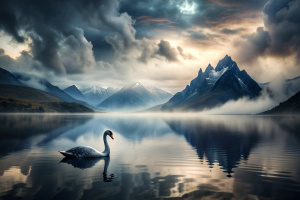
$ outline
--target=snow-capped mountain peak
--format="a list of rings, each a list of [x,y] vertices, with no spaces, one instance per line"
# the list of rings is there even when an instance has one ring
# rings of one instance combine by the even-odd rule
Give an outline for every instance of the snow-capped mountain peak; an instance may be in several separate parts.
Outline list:
[[[146,87],[141,84],[137,82],[136,83],[127,85],[123,87],[120,91],[108,98],[100,104],[99,103],[99,108],[102,109],[110,111],[134,111],[144,109],[167,102],[171,97],[172,95],[158,88],[152,87]]]
[[[235,99],[239,98],[243,96],[247,96],[251,98],[258,96],[261,90],[259,86],[244,70],[240,71],[236,63],[232,60],[230,56],[226,55],[224,58],[219,61],[215,69],[209,64],[203,73],[201,69],[200,69],[197,77],[190,82],[183,91],[179,92],[172,97],[163,107],[163,109],[184,109],[188,108],[195,109],[201,109],[214,106],[219,105],[228,101],[228,100]]]

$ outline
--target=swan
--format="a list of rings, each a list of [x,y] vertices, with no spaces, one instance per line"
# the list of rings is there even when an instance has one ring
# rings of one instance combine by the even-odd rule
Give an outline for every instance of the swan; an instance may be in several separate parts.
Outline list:
[[[110,152],[110,149],[106,139],[107,134],[108,135],[113,139],[113,134],[110,130],[106,130],[103,135],[103,139],[105,147],[104,151],[102,152],[100,152],[93,148],[88,146],[80,146],[72,148],[66,151],[59,151],[59,153],[60,153],[66,157],[77,157],[81,158],[84,157],[89,158],[93,158],[109,156]]]

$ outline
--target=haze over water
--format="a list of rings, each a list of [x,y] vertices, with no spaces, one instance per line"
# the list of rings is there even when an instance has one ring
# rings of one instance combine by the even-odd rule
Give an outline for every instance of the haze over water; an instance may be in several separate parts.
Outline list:
[[[8,115],[0,115],[0,185],[0,199],[22,198],[49,199],[158,199],[168,198],[189,199],[214,198],[241,199],[258,197],[260,199],[296,199],[300,194],[300,116],[214,116],[179,115],[149,115],[143,114],[119,115],[115,114],[91,115]],[[115,140],[107,139],[111,149],[111,157],[104,159],[76,159],[62,161],[63,157],[57,150],[65,150],[77,146],[91,146],[101,151],[104,147],[102,139],[102,133],[109,128],[114,134]]]

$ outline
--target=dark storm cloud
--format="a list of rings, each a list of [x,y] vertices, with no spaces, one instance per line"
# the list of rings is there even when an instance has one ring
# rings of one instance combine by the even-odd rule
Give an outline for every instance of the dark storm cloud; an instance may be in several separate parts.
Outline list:
[[[83,30],[89,27],[101,30],[106,33],[104,40],[114,46],[118,41],[126,48],[130,47],[134,40],[135,31],[131,26],[132,22],[130,17],[125,13],[122,14],[118,12],[118,6],[119,2],[116,0],[91,0],[87,1],[81,0],[72,1],[64,0],[63,1],[49,0],[42,1],[36,0],[27,1],[19,0],[9,1],[1,0],[0,21],[0,28],[10,35],[18,42],[22,42],[26,39],[31,38],[30,50],[34,60],[39,61],[44,67],[57,73],[79,73],[95,65],[95,61],[91,61],[93,54],[93,47],[90,43],[85,41]],[[76,63],[66,65],[64,59],[71,54],[75,62],[78,61],[77,66],[72,65]],[[89,52],[89,55],[84,54],[84,50],[78,53],[79,47],[81,47]],[[68,55],[62,55],[61,52],[65,52],[67,48]],[[96,38],[90,37],[92,43]],[[117,38],[117,42],[114,38]]]
[[[251,35],[246,36],[245,40],[236,44],[244,51],[241,51],[240,55],[243,60],[248,62],[254,60],[258,57],[267,55],[280,56],[287,56],[295,54],[297,55],[298,61],[300,61],[300,0],[269,0],[264,7],[263,11],[265,16],[265,30],[262,28],[258,28],[256,33]],[[248,54],[244,54],[246,49],[252,53]]]
[[[105,41],[107,40],[105,39],[107,35],[112,34],[110,33],[104,32],[100,30],[93,28],[86,28],[84,31],[84,35],[88,41],[92,43],[94,55],[96,60],[100,60],[105,61],[107,62],[112,60],[114,53],[114,52],[111,45]]]
[[[266,27],[271,35],[272,43],[270,50],[271,53],[277,55],[288,55],[292,53],[297,52],[298,59],[300,59],[300,11],[299,13],[300,7],[300,0],[271,0],[264,6],[264,13],[266,16]]]
[[[5,0],[1,0],[0,7],[0,29],[4,29],[7,33],[11,34],[15,39],[16,41],[21,43],[24,42],[24,38],[23,37],[19,35],[18,30],[19,24],[17,18],[16,14],[15,16],[15,11],[14,7],[6,7],[5,4]]]
[[[252,60],[252,59],[260,56],[265,55],[265,54],[271,43],[271,39],[269,33],[266,31],[265,31],[263,27],[258,27],[256,33],[250,35],[246,35],[245,38],[246,38],[246,42],[242,41],[243,42],[238,41],[235,45],[238,46],[242,46],[242,48],[240,50],[240,59],[245,62],[248,62]]]
[[[159,48],[158,49],[157,54],[164,57],[169,61],[171,62],[174,61],[178,61],[177,55],[178,55],[175,48],[171,47],[170,43],[167,41],[161,40],[159,44],[158,45]]]

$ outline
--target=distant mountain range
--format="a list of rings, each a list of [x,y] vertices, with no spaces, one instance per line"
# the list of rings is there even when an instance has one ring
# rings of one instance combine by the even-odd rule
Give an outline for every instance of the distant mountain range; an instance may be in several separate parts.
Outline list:
[[[77,103],[92,109],[94,110],[96,108],[83,101],[81,101],[69,95],[58,87],[58,86],[53,85],[48,81],[45,79],[38,77],[26,74],[14,73],[13,75],[25,86],[34,88],[39,89],[43,91],[47,92],[56,96],[67,102],[72,102]]]
[[[91,87],[89,87],[82,90],[82,92],[86,99],[86,103],[87,102],[92,105],[97,107],[98,105],[106,99],[120,90],[121,89],[115,88],[110,87],[106,88],[95,86]]]
[[[107,98],[116,93],[116,92],[120,90],[115,88],[110,87],[108,88],[104,88],[96,86],[86,88],[81,90],[74,85],[68,87],[63,91],[65,92],[72,97],[79,100],[84,101],[93,106],[96,107]]]
[[[146,87],[142,85],[139,83],[133,83],[135,84],[125,86],[119,91],[109,97],[101,103],[99,104],[98,108],[103,109],[109,111],[136,111],[144,109],[160,104],[167,102],[172,96],[173,95],[169,93],[157,88],[153,87]]]
[[[70,110],[63,109],[61,104],[66,102],[71,103],[80,110],[77,104],[87,107],[94,110],[117,111],[134,111],[144,109],[167,102],[171,97],[172,95],[160,89],[153,87],[145,87],[138,83],[130,86],[124,86],[121,90],[114,88],[104,88],[95,86],[83,89],[82,91],[74,85],[73,85],[62,90],[58,87],[53,85],[45,79],[27,74],[15,73],[13,74],[6,70],[0,68],[0,85],[5,85],[11,89],[10,92],[5,92],[0,94],[1,100],[5,101],[3,105],[8,105],[7,98],[15,101],[7,107],[7,109],[1,106],[2,112],[8,112],[9,110],[16,112],[40,112],[36,109],[37,105],[47,108],[39,111],[54,112],[77,112],[74,110],[68,109]],[[18,90],[28,91],[28,95],[38,96],[37,91],[39,91],[57,98],[56,100],[50,100],[44,99],[39,101],[39,105],[31,96],[26,96],[27,93],[22,93],[23,92]],[[59,108],[54,108],[49,105],[45,106],[45,102],[60,102]],[[21,92],[24,98],[16,97],[10,94],[18,94]],[[35,101],[34,108],[26,107],[27,104],[33,105],[31,101]],[[12,89],[11,85],[24,86],[17,88],[15,87]],[[13,105],[17,105],[16,109],[13,109]]]
[[[247,97],[251,99],[255,99],[261,94],[262,88],[272,97],[272,91],[269,83],[259,84],[249,76],[245,70],[240,70],[237,65],[227,54],[223,59],[220,60],[215,68],[209,64],[203,72],[201,68],[196,78],[191,81],[182,91],[177,93],[173,96],[169,93],[158,88],[144,86],[139,83],[124,86],[122,89],[110,88],[105,88],[94,86],[88,88],[80,89],[74,85],[68,87],[62,90],[45,79],[38,77],[26,74],[15,73],[13,74],[6,70],[0,68],[0,84],[2,89],[0,95],[0,112],[5,110],[5,106],[13,111],[30,112],[39,112],[38,107],[47,112],[89,112],[90,109],[111,112],[127,112],[144,111],[148,112],[159,111],[198,111],[219,106],[231,100],[236,100],[242,97]],[[284,92],[289,97],[300,91],[300,77],[286,80],[284,84]],[[277,111],[287,109],[288,107],[292,108],[296,104],[290,102],[283,108],[277,108]],[[42,96],[48,98],[37,100]],[[68,106],[73,105],[74,111]],[[16,109],[12,109],[15,104]],[[22,94],[24,97],[17,96]],[[7,90],[3,89],[7,86]]]
[[[92,107],[83,102],[79,101],[68,95],[64,91],[60,90],[57,86],[54,86],[46,80],[21,74],[17,74],[15,75],[6,70],[0,68],[0,112],[92,112],[94,110],[86,107]],[[33,88],[26,84],[33,83],[38,88]]]
[[[86,98],[85,97],[79,89],[74,85],[71,86],[64,89],[65,94],[66,93],[72,97],[79,100],[84,101],[85,101]]]
[[[36,89],[28,87],[18,85],[0,84],[0,112],[94,112],[93,110],[86,107],[77,103],[65,102],[60,98],[49,93]]]
[[[245,70],[240,71],[236,63],[232,60],[230,56],[226,55],[224,58],[219,61],[215,69],[209,64],[203,73],[201,68],[197,77],[191,81],[190,85],[187,85],[183,91],[179,92],[172,97],[167,103],[162,106],[162,110],[201,110],[207,108],[211,108],[225,103],[230,100],[235,100],[242,97],[247,96],[250,98],[254,98],[258,96],[262,89],[247,73]]]
[[[300,92],[297,93],[287,100],[281,103],[277,106],[270,110],[262,113],[263,114],[269,115],[284,114],[300,114]]]

